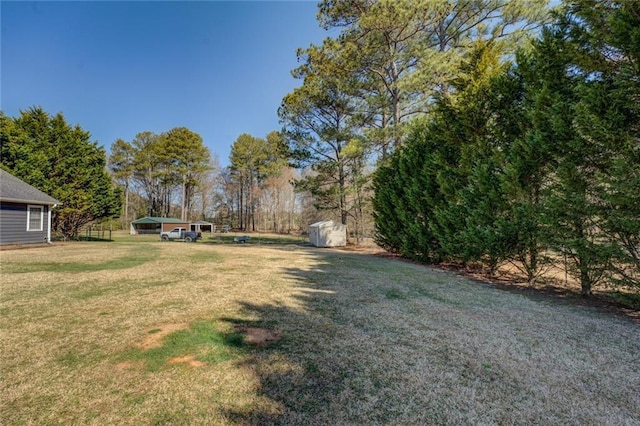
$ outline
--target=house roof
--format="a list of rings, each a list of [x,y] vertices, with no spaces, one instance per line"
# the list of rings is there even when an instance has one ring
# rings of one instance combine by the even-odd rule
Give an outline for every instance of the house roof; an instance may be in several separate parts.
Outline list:
[[[59,201],[5,171],[0,168],[0,200],[6,202],[27,203],[53,205],[61,204]]]
[[[145,224],[168,223],[172,223],[181,224],[188,223],[188,221],[184,221],[180,219],[175,218],[157,217],[145,217],[136,220],[131,223],[134,224]]]

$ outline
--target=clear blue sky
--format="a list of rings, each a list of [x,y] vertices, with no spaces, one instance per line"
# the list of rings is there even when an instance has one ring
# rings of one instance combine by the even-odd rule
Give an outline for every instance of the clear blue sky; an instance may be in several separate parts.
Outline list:
[[[0,3],[1,23],[1,109],[11,117],[32,106],[40,106],[51,114],[62,112],[69,124],[78,124],[109,152],[112,142],[119,138],[131,141],[137,133],[148,130],[157,133],[182,125],[200,134],[212,153],[218,155],[222,164],[227,165],[231,145],[242,132],[263,138],[269,131],[280,129],[276,112],[282,98],[300,84],[289,72],[298,65],[295,49],[319,43],[328,35],[316,22],[317,1],[217,1],[157,2],[137,1],[115,2],[18,2],[4,0]]]

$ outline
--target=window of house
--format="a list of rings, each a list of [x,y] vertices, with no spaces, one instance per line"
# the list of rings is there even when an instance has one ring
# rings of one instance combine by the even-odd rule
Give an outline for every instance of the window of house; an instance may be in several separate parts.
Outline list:
[[[44,217],[43,210],[44,210],[42,206],[35,206],[29,205],[27,209],[27,231],[43,231],[43,225]]]

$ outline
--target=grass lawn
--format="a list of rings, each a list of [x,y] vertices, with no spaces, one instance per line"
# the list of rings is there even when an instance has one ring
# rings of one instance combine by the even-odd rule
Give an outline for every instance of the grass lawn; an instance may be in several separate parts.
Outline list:
[[[1,252],[0,325],[0,424],[168,424],[175,425],[220,424],[613,424],[640,425],[640,325],[628,318],[550,298],[509,292],[474,282],[453,273],[362,253],[307,247],[292,241],[265,238],[260,243],[234,244],[223,236],[194,243],[162,242],[150,237],[129,237],[111,242],[84,242]]]

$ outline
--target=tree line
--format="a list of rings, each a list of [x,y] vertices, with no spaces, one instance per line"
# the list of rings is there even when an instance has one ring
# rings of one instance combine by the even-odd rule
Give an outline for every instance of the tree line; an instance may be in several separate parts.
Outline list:
[[[229,176],[231,185],[227,187],[233,191],[229,194],[231,198],[230,202],[236,213],[234,220],[236,227],[243,230],[255,231],[259,229],[268,229],[272,227],[277,231],[281,227],[277,217],[269,218],[268,223],[260,223],[259,212],[270,204],[275,207],[279,204],[281,192],[283,189],[281,185],[275,185],[274,178],[282,176],[286,163],[285,142],[281,134],[274,130],[264,138],[260,138],[245,134],[240,135],[232,145],[230,157]],[[265,203],[264,197],[271,192],[274,196],[270,203]],[[273,209],[274,216],[277,210]],[[294,207],[291,203],[290,210]]]
[[[262,138],[243,133],[232,143],[229,166],[222,168],[216,158],[212,159],[200,136],[185,128],[176,128],[158,135],[148,131],[138,133],[131,143],[118,138],[112,145],[108,163],[109,169],[124,194],[124,223],[143,216],[155,216],[162,217],[179,216],[183,220],[208,220],[219,226],[228,226],[234,229],[249,231],[261,230],[279,232],[298,231],[301,225],[297,199],[292,184],[296,172],[287,166],[286,142],[280,132],[274,131]]]
[[[198,134],[184,127],[178,127],[163,133],[141,132],[130,142],[119,139],[112,144],[110,154],[92,140],[90,134],[78,125],[70,127],[61,113],[51,116],[40,107],[31,107],[13,119],[0,112],[0,158],[2,167],[17,177],[52,196],[62,203],[54,210],[52,225],[53,231],[65,239],[76,238],[83,226],[116,218],[127,228],[130,221],[143,216],[165,216],[178,215],[184,220],[205,219],[215,200],[216,177],[214,173],[218,167]]]
[[[551,10],[545,1],[501,1],[456,2],[361,0],[356,1],[324,0],[319,5],[318,19],[324,28],[338,29],[339,35],[297,52],[301,65],[291,72],[302,84],[284,97],[278,112],[288,144],[290,162],[305,171],[295,185],[309,195],[316,207],[327,211],[351,228],[374,233],[377,242],[387,249],[425,262],[483,262],[491,275],[506,261],[519,266],[531,284],[551,265],[562,263],[581,284],[584,295],[600,282],[638,285],[640,240],[639,83],[640,10],[636,1],[571,0]],[[373,217],[374,229],[363,229],[369,217]]]
[[[130,143],[120,138],[112,144],[108,163],[110,171],[124,192],[125,203],[124,214],[125,222],[142,216],[167,217],[176,212],[175,208],[178,201],[180,218],[185,221],[191,218],[196,200],[200,201],[200,212],[206,211],[210,187],[204,184],[207,172],[212,170],[210,152],[204,144],[201,136],[185,127],[178,127],[160,134],[147,131],[138,133]],[[130,215],[129,202],[131,193],[144,202]]]
[[[159,134],[148,131],[139,132],[130,142],[120,139],[113,142],[108,153],[91,139],[90,134],[79,126],[69,126],[61,112],[52,117],[40,107],[31,107],[13,119],[0,112],[1,167],[62,202],[54,211],[52,226],[54,233],[66,239],[76,238],[84,226],[115,219],[112,223],[127,229],[131,221],[145,216],[178,217],[186,221],[204,220],[246,231],[298,232],[303,226],[299,196],[292,185],[297,172],[288,166],[285,141],[280,131],[271,132],[264,139],[242,134],[233,144],[228,167],[221,167],[216,157],[212,157],[200,135],[184,127],[178,127]]]
[[[289,155],[293,165],[304,170],[304,176],[296,181],[297,189],[309,195],[316,208],[334,216],[357,235],[373,235],[371,215],[372,181],[377,164],[403,145],[411,122],[432,112],[435,96],[445,95],[453,91],[452,81],[459,75],[458,63],[466,60],[478,42],[495,43],[512,50],[526,42],[527,36],[548,17],[547,0],[533,0],[522,2],[491,0],[468,2],[436,2],[424,0],[369,0],[347,1],[325,0],[319,3],[318,19],[322,27],[339,31],[338,37],[325,39],[322,44],[298,50],[300,66],[291,72],[301,82],[301,86],[285,96],[278,112],[289,147]]]
[[[532,284],[549,265],[565,262],[568,272],[580,283],[584,296],[598,283],[640,285],[640,21],[640,8],[637,2],[570,1],[528,49],[518,50],[513,61],[500,61],[502,45],[479,43],[463,66],[450,95],[438,96],[429,117],[414,123],[402,149],[395,151],[379,168],[375,178],[374,213],[379,244],[385,248],[422,261],[484,262],[490,274],[505,261],[519,266]]]

